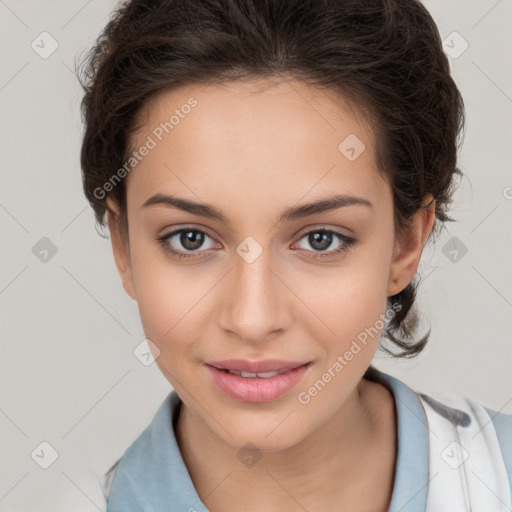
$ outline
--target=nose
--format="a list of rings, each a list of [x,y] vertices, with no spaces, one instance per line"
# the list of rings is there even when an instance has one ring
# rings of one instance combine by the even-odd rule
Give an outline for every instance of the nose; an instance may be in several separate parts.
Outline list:
[[[221,327],[226,331],[247,343],[258,345],[281,334],[287,330],[292,320],[290,297],[292,293],[285,283],[286,279],[280,273],[276,265],[272,265],[271,258],[267,256],[270,251],[264,250],[256,260],[249,263],[237,255],[235,258],[234,267],[227,277],[224,300],[220,320]]]

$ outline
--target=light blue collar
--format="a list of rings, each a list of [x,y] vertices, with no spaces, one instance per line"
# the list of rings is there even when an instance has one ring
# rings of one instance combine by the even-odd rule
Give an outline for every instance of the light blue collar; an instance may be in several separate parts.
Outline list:
[[[394,398],[397,416],[398,430],[398,449],[395,479],[391,503],[388,512],[425,512],[426,508],[429,477],[429,455],[428,428],[426,414],[416,393],[403,382],[378,370],[371,366],[364,375],[371,380],[375,380],[387,386],[391,391]]]
[[[125,452],[118,462],[107,505],[107,512],[159,512],[164,511],[209,512],[198,496],[181,455],[174,433],[173,422],[178,418],[181,400],[174,390],[168,395],[157,411],[152,422]],[[425,413],[416,393],[405,384],[397,379],[381,372],[374,367],[370,367],[364,376],[370,380],[376,380],[387,386],[394,395],[398,424],[398,452],[394,488],[389,512],[425,512],[428,486],[428,429]]]

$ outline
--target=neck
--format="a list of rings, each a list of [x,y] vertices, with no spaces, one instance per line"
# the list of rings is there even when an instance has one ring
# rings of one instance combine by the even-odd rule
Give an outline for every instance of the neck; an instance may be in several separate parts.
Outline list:
[[[394,441],[396,433],[394,402],[390,393],[381,385],[361,379],[357,387],[333,416],[317,430],[292,447],[280,451],[263,453],[257,463],[247,468],[237,462],[238,450],[220,440],[204,423],[193,416],[183,404],[176,426],[176,437],[185,463],[198,493],[211,511],[226,510],[226,503],[232,504],[233,509],[252,510],[246,505],[253,502],[255,510],[290,510],[290,499],[301,503],[311,499],[315,509],[319,509],[318,483],[322,481],[322,488],[333,489],[324,496],[326,505],[335,501],[339,510],[341,495],[345,503],[360,503],[361,491],[380,485],[384,510],[386,510],[391,497],[394,474],[396,445]],[[380,484],[371,477],[374,468],[379,470]],[[370,494],[371,499],[370,508],[375,511],[375,494]],[[383,446],[388,448],[383,454]]]

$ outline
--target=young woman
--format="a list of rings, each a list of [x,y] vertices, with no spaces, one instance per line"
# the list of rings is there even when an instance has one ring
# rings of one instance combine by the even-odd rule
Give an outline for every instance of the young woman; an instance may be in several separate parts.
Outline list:
[[[464,123],[464,103],[452,78],[436,25],[423,5],[415,0],[131,0],[119,6],[84,63],[82,109],[85,126],[81,159],[85,193],[101,225],[108,223],[115,260],[126,292],[137,301],[146,338],[159,367],[173,388],[147,428],[106,475],[107,512],[156,511],[321,511],[382,512],[511,511],[512,418],[456,394],[441,400],[420,394],[370,365],[382,335],[398,347],[397,357],[418,355],[429,339],[416,333],[416,272],[424,246],[446,223],[457,174],[457,140]]]

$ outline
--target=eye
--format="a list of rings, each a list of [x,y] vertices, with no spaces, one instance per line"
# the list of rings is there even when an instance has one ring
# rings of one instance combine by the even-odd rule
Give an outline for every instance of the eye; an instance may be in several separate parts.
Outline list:
[[[357,243],[356,239],[347,236],[335,230],[323,229],[316,229],[303,234],[300,240],[306,239],[306,244],[313,248],[313,251],[306,248],[308,252],[320,253],[312,258],[316,259],[332,258],[348,250],[349,248]],[[331,247],[331,250],[326,253],[321,252]],[[335,244],[335,248],[332,248],[333,242]]]
[[[213,240],[213,238],[203,231],[192,228],[183,228],[157,238],[158,241],[165,251],[178,258],[197,257],[195,253],[204,252],[205,248],[203,247],[206,239]],[[216,241],[213,245],[220,246]],[[178,249],[174,248],[178,245]],[[198,250],[202,248],[202,252]],[[182,250],[179,246],[183,248]]]
[[[222,247],[221,245],[205,232],[201,230],[190,227],[186,227],[171,232],[156,239],[163,248],[165,252],[176,258],[201,258],[200,253],[208,253],[209,249]],[[327,229],[314,229],[300,236],[300,240],[305,239],[307,244],[313,249],[304,248],[308,252],[318,253],[311,258],[315,259],[325,259],[335,257],[348,250],[349,248],[357,243],[356,239],[347,236],[335,230]],[[212,241],[210,247],[204,247],[206,240]],[[332,248],[333,242],[336,247]],[[325,251],[331,247],[330,251]]]

